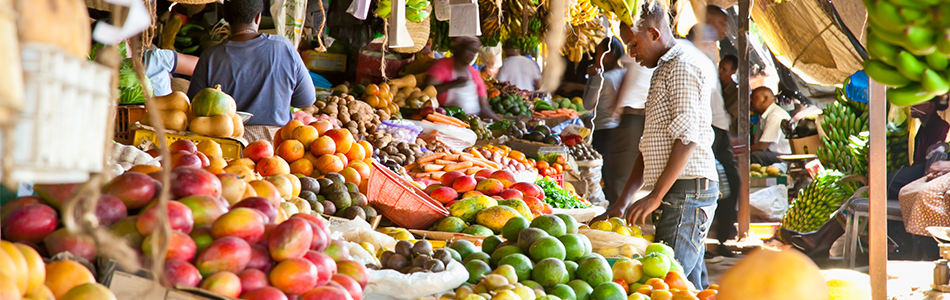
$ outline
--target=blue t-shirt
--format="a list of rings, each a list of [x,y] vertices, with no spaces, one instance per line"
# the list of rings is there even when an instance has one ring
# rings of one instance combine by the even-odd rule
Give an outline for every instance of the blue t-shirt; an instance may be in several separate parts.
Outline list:
[[[175,51],[162,49],[154,49],[145,51],[145,63],[146,67],[145,74],[152,83],[153,92],[155,96],[164,96],[172,93],[171,84],[171,75],[175,70],[177,66],[177,54]]]
[[[249,41],[236,42],[227,40],[204,51],[199,59],[193,74],[188,93],[189,97],[193,97],[202,89],[220,85],[223,92],[232,96],[236,102],[237,110],[254,114],[246,125],[283,126],[291,120],[291,107],[303,108],[311,106],[316,101],[315,89],[309,73],[300,56],[286,37],[262,34]]]

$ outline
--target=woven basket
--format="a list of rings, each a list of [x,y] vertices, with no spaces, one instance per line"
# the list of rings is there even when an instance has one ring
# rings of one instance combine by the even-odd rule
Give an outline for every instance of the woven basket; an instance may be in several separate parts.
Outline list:
[[[418,52],[424,48],[428,41],[430,33],[430,21],[428,17],[421,22],[417,23],[407,21],[406,26],[409,33],[412,38],[414,46],[410,47],[396,48],[390,48],[394,52],[407,54]],[[425,8],[430,12],[430,19],[432,9],[431,5]]]

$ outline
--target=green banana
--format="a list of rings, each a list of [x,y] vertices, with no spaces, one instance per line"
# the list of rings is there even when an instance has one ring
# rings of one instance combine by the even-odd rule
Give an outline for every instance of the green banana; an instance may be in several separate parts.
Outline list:
[[[918,58],[909,52],[905,51],[900,51],[897,56],[897,70],[903,75],[909,79],[913,81],[921,81],[923,71],[927,68],[927,65],[919,60]]]
[[[899,13],[902,18],[909,23],[914,24],[925,24],[931,21],[930,15],[926,12],[928,10],[916,9],[908,7],[899,7]]]
[[[937,35],[935,29],[929,26],[911,25],[906,28],[904,32],[906,39],[905,48],[916,55],[925,55],[931,53],[936,50],[935,43],[935,38]]]
[[[923,2],[925,1],[915,0],[886,0],[898,6],[903,7],[908,7],[918,9],[926,9],[930,7],[932,5],[926,4]],[[926,2],[929,2],[933,0],[930,0]]]
[[[947,69],[950,64],[950,59],[946,55],[939,52],[935,52],[925,56],[925,59],[929,67],[936,71],[943,71]]]
[[[876,24],[877,23],[869,22],[868,21],[869,33],[877,36],[881,40],[892,45],[903,46],[907,43],[905,36],[901,33],[897,33],[884,29]]]
[[[930,100],[933,96],[933,95],[923,90],[920,84],[916,83],[913,83],[900,88],[894,88],[886,90],[886,99],[892,104],[903,107],[906,106],[910,106],[922,103]]]
[[[889,86],[896,87],[902,87],[913,82],[901,73],[895,68],[890,66],[879,60],[869,59],[865,61],[865,73],[876,81]]]
[[[928,69],[923,72],[923,78],[921,81],[921,86],[923,90],[935,95],[942,95],[947,93],[950,89],[950,83],[945,79],[943,75],[937,72],[930,69]]]
[[[896,65],[895,59],[897,54],[900,50],[900,47],[893,45],[882,40],[873,32],[867,35],[866,48],[868,53],[871,58],[878,59],[887,64],[892,66]]]
[[[943,32],[936,40],[936,47],[939,52],[945,55],[950,55],[950,28],[946,28]],[[950,19],[950,15],[948,15],[947,19]]]
[[[885,0],[877,0],[875,8],[875,14],[868,17],[869,22],[875,22],[880,26],[887,30],[894,32],[899,32],[909,24],[900,14],[899,10],[900,8],[894,4]]]

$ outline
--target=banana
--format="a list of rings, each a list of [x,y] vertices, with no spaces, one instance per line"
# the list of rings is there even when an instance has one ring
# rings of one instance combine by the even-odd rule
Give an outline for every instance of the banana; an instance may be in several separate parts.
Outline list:
[[[928,23],[932,21],[931,16],[927,12],[927,10],[916,9],[908,7],[902,7],[898,9],[899,14],[907,23],[914,24],[924,24]]]
[[[925,56],[925,59],[929,67],[936,71],[945,71],[950,65],[950,59],[944,54],[939,52],[935,52]]]
[[[930,100],[933,96],[933,95],[923,90],[920,84],[916,83],[912,83],[908,85],[900,88],[894,88],[886,90],[886,97],[889,102],[895,105],[903,107],[904,106],[910,106],[922,103]]]
[[[950,28],[946,28],[943,32],[937,39],[936,43],[936,47],[939,52],[945,55],[950,55]],[[950,15],[947,16],[950,18]]]
[[[895,68],[890,66],[879,60],[871,59],[865,60],[865,73],[876,81],[889,86],[898,87],[902,87],[913,82],[902,74]]]
[[[868,54],[873,58],[878,59],[885,63],[892,66],[896,65],[896,55],[900,50],[899,46],[895,46],[880,39],[875,32],[871,31],[867,36],[866,47]]]
[[[933,0],[924,1],[918,0],[886,0],[898,6],[903,7],[909,7],[917,9],[925,9],[929,8],[930,4],[926,4],[925,2],[932,2]]]
[[[922,74],[927,67],[927,65],[919,60],[918,58],[909,52],[905,51],[900,51],[897,56],[897,70],[903,75],[909,79],[913,81],[920,81],[922,77]]]
[[[905,29],[906,44],[904,44],[905,48],[916,55],[926,55],[931,53],[936,50],[935,43],[936,31],[934,28],[927,26],[911,25]]]
[[[950,85],[943,75],[936,72],[930,69],[928,69],[923,72],[923,78],[921,81],[921,86],[923,90],[932,94],[937,95],[942,95],[947,93],[950,89]]]
[[[899,7],[892,3],[885,0],[876,0],[875,9],[874,8],[875,14],[868,17],[869,22],[875,22],[880,26],[887,30],[891,30],[893,32],[899,32],[909,24],[899,13]]]

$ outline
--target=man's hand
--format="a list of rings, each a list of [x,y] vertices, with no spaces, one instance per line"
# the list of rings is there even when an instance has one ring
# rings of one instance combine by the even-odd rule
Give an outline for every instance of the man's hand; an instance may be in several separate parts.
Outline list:
[[[613,205],[606,210],[607,211],[591,220],[593,221],[597,221],[606,220],[612,217],[621,217],[621,219],[624,215],[624,208],[622,207],[617,207]]]
[[[652,191],[650,194],[631,205],[627,210],[626,218],[627,224],[640,224],[641,226],[646,225],[646,218],[654,211],[659,208],[662,202],[662,197],[658,197]]]
[[[950,170],[950,161],[938,161],[932,164],[927,172],[927,178],[932,179],[947,174]]]

